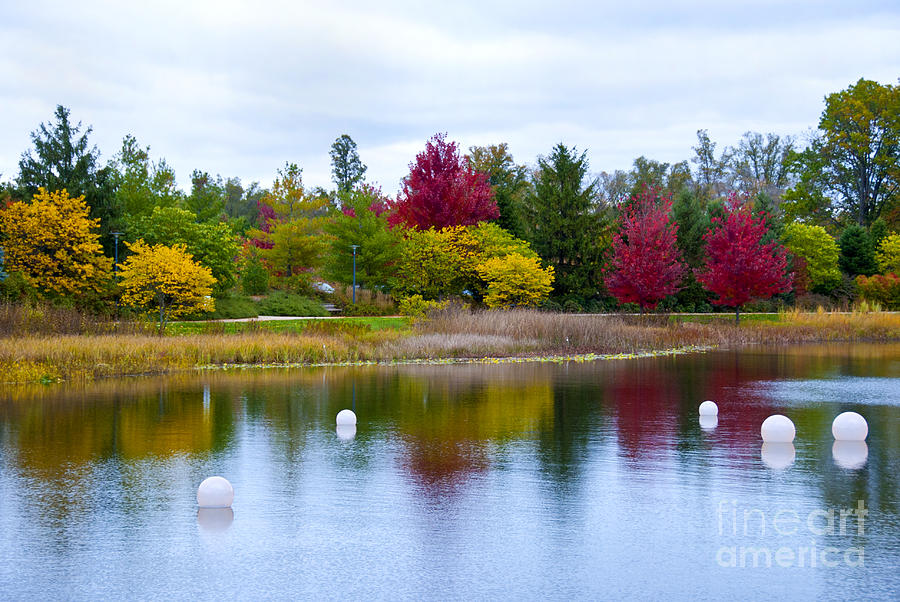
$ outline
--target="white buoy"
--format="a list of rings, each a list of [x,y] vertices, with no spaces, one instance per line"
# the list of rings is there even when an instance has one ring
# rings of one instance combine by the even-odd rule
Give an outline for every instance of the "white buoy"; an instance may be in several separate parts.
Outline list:
[[[833,443],[832,454],[835,462],[839,467],[850,470],[854,470],[862,468],[866,464],[868,453],[868,448],[865,441],[856,441],[838,440]]]
[[[764,442],[761,448],[761,459],[765,465],[774,470],[781,470],[790,466],[795,461],[795,449],[793,443],[778,443]]]
[[[346,441],[351,440],[355,437],[357,430],[356,424],[338,424],[336,427],[336,431],[337,437],[341,440]]]
[[[715,415],[707,415],[701,414],[699,417],[699,424],[702,430],[712,430],[716,428],[718,424],[718,417]]]
[[[336,425],[357,425],[357,418],[355,414],[352,410],[344,409],[339,411],[336,417]]]
[[[708,400],[702,402],[699,407],[699,414],[702,416],[718,416],[718,408],[716,403],[712,401]]]
[[[761,426],[761,435],[764,442],[777,443],[791,443],[794,439],[796,432],[793,422],[785,416],[777,414],[765,419]]]
[[[197,503],[200,508],[229,508],[232,504],[234,497],[234,490],[230,482],[225,478],[218,476],[212,476],[204,480],[198,488],[197,495]]]
[[[864,441],[868,433],[868,426],[865,418],[856,412],[849,411],[840,414],[835,418],[832,424],[832,433],[836,441]]]

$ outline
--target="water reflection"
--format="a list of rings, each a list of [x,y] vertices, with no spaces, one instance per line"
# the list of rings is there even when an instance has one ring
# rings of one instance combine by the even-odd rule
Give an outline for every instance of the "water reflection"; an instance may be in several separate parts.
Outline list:
[[[868,445],[863,441],[835,441],[832,447],[832,453],[835,463],[839,466],[846,469],[853,470],[862,468],[865,464],[868,457]]]
[[[231,525],[234,519],[234,511],[230,508],[200,508],[197,512],[197,525],[204,531],[210,533],[218,533],[226,531]]]
[[[765,465],[774,470],[782,470],[793,464],[795,459],[796,453],[793,443],[779,443],[767,442],[762,445],[760,454],[762,460]]]
[[[338,438],[344,441],[348,441],[354,439],[356,435],[357,431],[357,427],[354,423],[353,425],[337,425],[335,430]]]
[[[875,564],[897,550],[900,408],[889,394],[900,375],[900,346],[837,346],[574,364],[361,367],[208,374],[108,382],[90,386],[8,389],[0,403],[0,564],[34,572],[36,585],[42,583],[38,567],[58,562],[86,575],[112,557],[165,569],[157,558],[189,555],[195,533],[224,533],[249,565],[271,567],[308,564],[333,577],[335,567],[354,567],[372,583],[427,583],[428,590],[348,589],[356,597],[496,597],[498,591],[521,596],[605,597],[584,578],[575,589],[551,576],[601,567],[616,579],[646,568],[648,549],[667,582],[680,583],[699,566],[714,568],[716,503],[731,496],[751,508],[806,510],[854,506],[858,499],[871,504],[874,528],[865,541]],[[231,513],[195,512],[194,485],[210,474],[223,474],[240,488],[240,521]],[[872,427],[868,446],[832,444],[830,425],[836,413],[854,408],[864,414]],[[786,413],[797,425],[796,446],[760,445],[759,424],[772,413]],[[731,582],[716,573],[708,589],[722,597],[768,586],[732,572]],[[275,597],[286,597],[289,575],[268,567],[247,582],[259,586],[264,574],[273,579]],[[482,566],[526,564],[508,580],[518,585],[507,591]],[[832,398],[835,388],[822,382],[863,388],[864,408]],[[336,412],[350,406],[358,413],[360,430],[335,427]],[[696,415],[703,399],[716,399],[722,417]],[[175,591],[182,591],[188,576],[170,570]],[[305,576],[310,589],[289,594],[314,598],[316,578]],[[96,591],[97,597],[115,597],[128,589]],[[143,546],[147,556],[131,551],[130,544]],[[640,598],[653,590],[627,590]],[[235,576],[217,575],[234,586]],[[885,577],[866,575],[883,586]]]
[[[714,430],[718,425],[718,416],[714,415],[700,415],[699,418],[699,423],[700,427],[704,430]]]

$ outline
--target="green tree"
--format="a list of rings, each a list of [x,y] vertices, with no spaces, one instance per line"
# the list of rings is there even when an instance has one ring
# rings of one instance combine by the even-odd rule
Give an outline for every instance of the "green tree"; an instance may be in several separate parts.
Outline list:
[[[325,268],[325,277],[341,283],[350,284],[353,278],[353,260],[352,245],[357,245],[356,262],[357,282],[371,288],[393,289],[395,265],[399,258],[401,237],[399,229],[390,229],[387,220],[387,201],[376,188],[362,186],[339,195],[342,207],[324,227],[325,231],[331,235],[330,250],[326,257]]]
[[[808,149],[811,155],[804,161],[795,161],[794,168],[800,171],[800,180],[808,185],[814,184],[814,189],[805,191],[813,199],[832,199],[836,209],[861,226],[868,226],[880,216],[885,207],[897,202],[900,194],[900,87],[880,84],[872,80],[861,79],[845,90],[828,95],[825,99],[825,107],[818,125],[819,133]]]
[[[56,124],[40,124],[38,130],[31,132],[31,138],[34,148],[23,153],[19,162],[19,174],[17,180],[17,197],[22,200],[28,200],[38,193],[40,188],[50,191],[66,190],[70,195],[83,196],[90,210],[90,218],[99,219],[99,233],[101,242],[107,250],[111,249],[113,239],[107,234],[120,226],[121,211],[116,202],[114,191],[115,181],[112,167],[98,167],[100,154],[96,147],[90,145],[88,138],[93,129],[89,126],[82,130],[82,123],[72,124],[70,120],[70,110],[58,104],[55,112]]]
[[[259,211],[259,203],[267,193],[257,182],[253,182],[246,189],[242,184],[240,178],[227,178],[224,183],[224,212],[228,216],[237,232],[244,233],[250,228],[256,226],[256,222]]]
[[[213,289],[215,296],[220,297],[236,283],[236,261],[240,248],[237,238],[227,224],[220,222],[210,222],[198,223],[196,215],[187,210],[175,207],[156,207],[151,214],[135,221],[135,225],[129,236],[133,240],[143,239],[148,245],[163,245],[182,244],[195,261],[210,269],[212,276],[217,280]]]
[[[554,294],[559,297],[574,296],[586,299],[597,294],[601,275],[602,240],[603,224],[597,203],[597,181],[587,179],[589,165],[585,153],[578,154],[576,148],[570,149],[561,143],[556,145],[548,157],[540,157],[533,178],[534,190],[527,217],[530,223],[529,238],[533,248],[555,270]]]
[[[155,207],[173,207],[180,201],[181,194],[176,185],[175,173],[164,160],[155,163],[151,162],[149,153],[150,147],[141,147],[133,136],[126,134],[119,152],[114,158],[116,193],[116,201],[122,212],[127,227],[136,219],[149,215]]]
[[[347,193],[363,181],[367,168],[360,160],[355,142],[348,134],[343,134],[332,144],[330,153],[332,165],[332,177],[337,189],[338,194]]]
[[[308,286],[313,272],[322,266],[329,240],[324,229],[330,207],[330,198],[321,194],[311,194],[306,191],[302,179],[302,171],[296,164],[286,163],[284,169],[280,169],[271,189],[262,200],[263,204],[272,208],[275,214],[275,221],[271,223],[269,232],[254,231],[252,232],[272,248],[260,248],[261,256],[275,278],[288,288],[301,289]]]
[[[838,267],[839,255],[839,249],[836,242],[823,227],[794,222],[785,226],[781,237],[784,244],[793,255],[802,257],[805,261],[808,278],[814,292],[828,293],[841,283],[841,275]]]
[[[122,305],[134,307],[158,314],[158,326],[160,335],[169,319],[198,311],[214,311],[214,302],[210,294],[215,280],[209,269],[194,261],[183,245],[148,245],[142,240],[127,244],[131,254],[121,267],[120,282],[123,292],[121,299]]]
[[[509,152],[507,143],[482,147],[474,146],[469,149],[468,161],[476,171],[486,174],[492,187],[500,216],[496,221],[503,229],[520,238],[525,237],[526,227],[523,221],[524,205],[530,191],[530,185],[526,167],[515,164],[513,157]]]
[[[193,213],[200,222],[216,221],[221,219],[225,211],[225,189],[221,176],[212,177],[206,172],[194,170],[191,177],[192,185],[191,194],[183,199],[182,207]]]
[[[840,250],[839,265],[841,271],[853,277],[860,275],[869,276],[877,272],[873,247],[869,236],[865,229],[856,224],[851,224],[842,232],[837,244]]]

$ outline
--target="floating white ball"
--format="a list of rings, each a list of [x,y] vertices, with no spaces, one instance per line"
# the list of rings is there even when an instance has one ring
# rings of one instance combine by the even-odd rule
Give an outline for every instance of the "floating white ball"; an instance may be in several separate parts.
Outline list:
[[[850,411],[842,413],[835,418],[832,424],[832,432],[835,440],[842,441],[864,441],[868,433],[868,426],[864,417],[855,412]]]
[[[233,502],[234,496],[234,490],[230,482],[225,478],[218,476],[213,476],[204,480],[200,485],[197,492],[197,503],[200,508],[229,508]]]
[[[852,470],[860,469],[866,464],[868,453],[868,449],[867,444],[863,441],[851,441],[839,440],[834,442],[832,452],[835,463],[842,468]]]
[[[344,409],[337,413],[336,420],[336,425],[357,425],[357,418],[355,414],[352,410]]]
[[[795,449],[792,443],[778,443],[764,442],[761,448],[761,457],[763,462],[770,468],[776,470],[781,470],[790,466],[795,461]]]
[[[336,432],[337,436],[340,440],[345,441],[351,440],[356,436],[357,428],[355,424],[350,425],[338,424],[336,427]]]
[[[777,414],[769,417],[761,424],[761,435],[764,442],[779,443],[791,443],[795,437],[796,431],[793,422],[785,416]]]
[[[699,424],[702,430],[711,430],[716,428],[718,424],[718,417],[715,415],[705,415],[701,414],[699,417]]]
[[[702,416],[716,416],[718,413],[718,408],[716,403],[712,401],[708,400],[701,403],[699,407],[699,414]]]

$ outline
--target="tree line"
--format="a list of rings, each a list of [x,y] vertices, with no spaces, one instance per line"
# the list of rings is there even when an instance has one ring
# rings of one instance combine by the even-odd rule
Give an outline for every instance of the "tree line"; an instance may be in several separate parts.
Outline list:
[[[176,316],[240,293],[260,296],[273,289],[312,295],[321,281],[360,285],[390,294],[407,306],[420,306],[456,297],[492,307],[535,305],[570,311],[606,311],[618,308],[711,311],[716,304],[736,309],[774,297],[774,303],[850,304],[860,294],[891,308],[900,304],[900,87],[863,79],[827,97],[818,125],[805,142],[773,133],[746,132],[736,144],[719,150],[705,130],[698,131],[692,157],[674,164],[638,157],[631,169],[592,174],[586,151],[560,143],[530,166],[517,163],[505,143],[462,150],[442,133],[428,140],[393,197],[366,179],[366,168],[350,135],[339,136],[330,149],[334,188],[307,188],[299,165],[287,161],[269,188],[194,170],[189,191],[178,189],[174,169],[129,135],[106,165],[89,139],[92,129],[73,122],[68,108],[57,106],[53,121],[32,132],[32,147],[22,154],[17,177],[3,184],[0,235],[7,276],[0,286],[7,299],[41,298],[100,309],[120,302]]]

